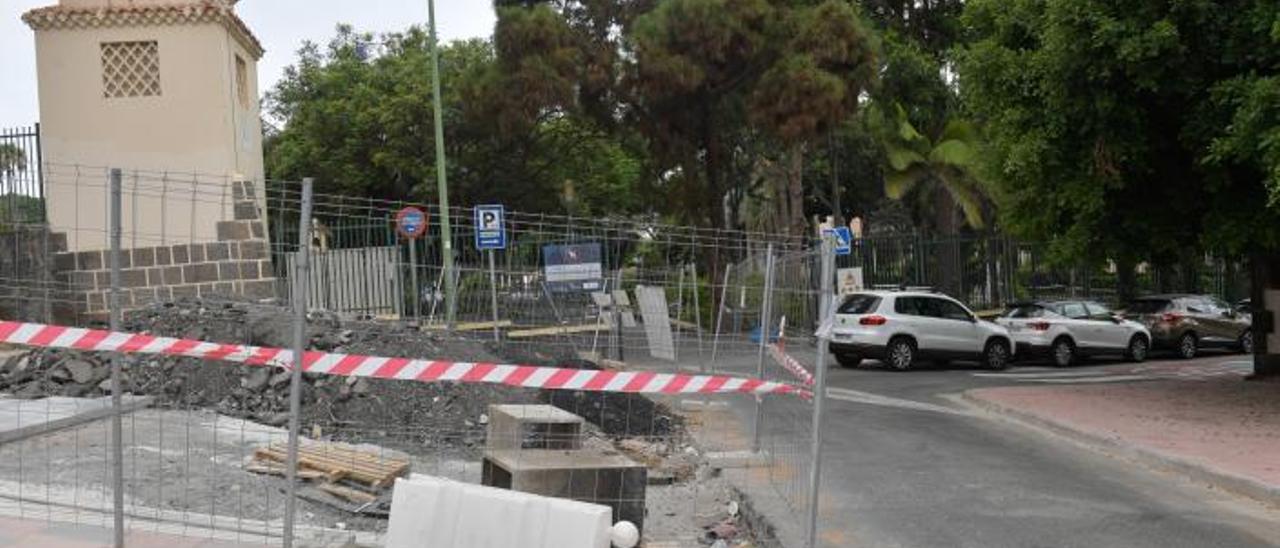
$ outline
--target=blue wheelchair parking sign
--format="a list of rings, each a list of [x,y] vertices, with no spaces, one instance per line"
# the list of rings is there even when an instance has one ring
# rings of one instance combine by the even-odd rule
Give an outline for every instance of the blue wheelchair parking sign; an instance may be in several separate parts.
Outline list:
[[[824,233],[834,236],[835,240],[835,252],[837,256],[846,256],[851,254],[852,250],[852,233],[849,227],[845,226],[841,226],[833,229],[826,229]]]

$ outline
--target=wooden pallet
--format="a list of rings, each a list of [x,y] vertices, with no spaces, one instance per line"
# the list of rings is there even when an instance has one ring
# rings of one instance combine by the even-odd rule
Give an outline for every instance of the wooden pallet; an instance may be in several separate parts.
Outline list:
[[[300,446],[298,454],[299,477],[303,477],[303,469],[311,479],[320,479],[314,475],[319,473],[330,483],[346,480],[370,489],[380,489],[391,485],[396,478],[406,475],[410,466],[409,460],[388,457],[332,443],[309,443]],[[254,466],[261,468],[264,473],[273,473],[287,462],[287,446],[283,444],[272,444],[254,451],[254,461],[247,469],[255,471]]]

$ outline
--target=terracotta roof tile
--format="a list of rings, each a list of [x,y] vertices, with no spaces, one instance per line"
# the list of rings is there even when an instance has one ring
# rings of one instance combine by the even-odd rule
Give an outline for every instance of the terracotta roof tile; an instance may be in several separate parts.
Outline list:
[[[198,1],[136,6],[86,7],[72,7],[57,5],[33,9],[23,15],[22,20],[35,30],[58,29],[70,29],[135,25],[171,25],[205,23],[218,23],[224,25],[232,34],[256,58],[260,58],[264,52],[262,44],[230,7],[212,0],[196,0]]]

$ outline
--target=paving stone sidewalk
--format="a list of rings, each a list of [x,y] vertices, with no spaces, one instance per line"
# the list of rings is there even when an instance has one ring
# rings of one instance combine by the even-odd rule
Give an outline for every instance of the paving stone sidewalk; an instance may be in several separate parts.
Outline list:
[[[1199,481],[1280,506],[1280,381],[1249,381],[1235,375],[1204,380],[1177,380],[1105,384],[1002,387],[971,390],[964,397],[976,404],[1140,461],[1152,466],[1181,473]]]

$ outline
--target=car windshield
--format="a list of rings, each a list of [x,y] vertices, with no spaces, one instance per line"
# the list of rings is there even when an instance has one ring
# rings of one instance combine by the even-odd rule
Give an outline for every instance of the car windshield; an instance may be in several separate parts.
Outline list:
[[[1140,299],[1131,302],[1127,308],[1126,312],[1132,314],[1149,314],[1161,312],[1168,307],[1170,301],[1162,299]]]
[[[848,297],[838,309],[836,313],[843,314],[866,314],[874,311],[877,307],[881,299],[877,296],[865,294],[855,294]]]

